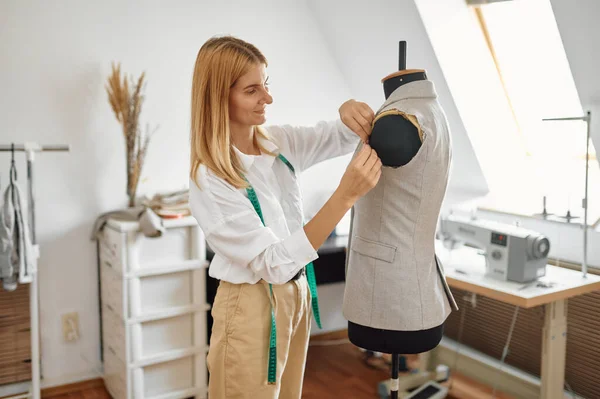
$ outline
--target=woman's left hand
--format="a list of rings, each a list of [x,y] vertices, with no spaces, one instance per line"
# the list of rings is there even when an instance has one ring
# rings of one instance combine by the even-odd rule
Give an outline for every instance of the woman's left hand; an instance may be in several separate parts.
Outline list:
[[[358,135],[363,142],[368,142],[368,140],[372,130],[372,123],[375,116],[373,110],[365,103],[356,101],[352,99],[342,104],[339,109],[340,118],[344,124]]]

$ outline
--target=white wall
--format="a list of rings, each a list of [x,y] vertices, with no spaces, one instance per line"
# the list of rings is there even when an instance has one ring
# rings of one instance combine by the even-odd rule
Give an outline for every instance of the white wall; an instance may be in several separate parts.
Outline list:
[[[123,1],[84,2],[69,0],[57,2],[7,0],[0,2],[0,88],[0,143],[35,141],[45,144],[63,143],[72,146],[69,154],[44,153],[36,157],[37,229],[41,250],[40,269],[42,356],[44,385],[49,386],[87,378],[100,369],[97,273],[95,245],[89,238],[93,222],[99,213],[126,206],[124,145],[120,129],[109,106],[104,88],[112,60],[122,62],[122,70],[136,76],[146,70],[147,90],[141,120],[160,127],[151,144],[139,194],[178,189],[187,186],[188,163],[189,101],[192,72],[197,52],[203,42],[214,34],[231,33],[256,44],[268,57],[271,87],[275,100],[269,111],[269,123],[312,124],[319,120],[336,118],[339,105],[351,96],[342,74],[327,48],[316,23],[303,1],[284,0],[234,1]],[[61,314],[73,311],[80,313],[81,340],[70,344],[62,342]],[[328,180],[305,185],[305,197],[308,202],[323,185],[337,185],[344,168],[344,161],[339,159],[328,162]],[[2,183],[7,181],[9,157],[2,153],[0,160]],[[19,181],[23,184],[27,175],[20,160]]]

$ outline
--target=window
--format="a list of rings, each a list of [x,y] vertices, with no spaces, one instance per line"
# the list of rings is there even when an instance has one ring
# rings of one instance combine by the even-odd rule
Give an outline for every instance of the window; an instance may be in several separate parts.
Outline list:
[[[539,212],[542,208],[542,196],[547,196],[547,211],[563,217],[569,210],[572,215],[582,218],[583,214],[582,202],[585,186],[586,123],[582,121],[541,121],[545,118],[575,117],[584,115],[551,6],[550,0],[517,0],[484,5],[473,9],[476,14],[494,60],[522,144],[527,164],[534,177],[534,191],[527,194],[534,197]],[[588,194],[590,198],[588,224],[594,224],[600,217],[600,171],[593,145],[590,139],[589,185]],[[513,199],[512,210],[519,207],[518,198]]]

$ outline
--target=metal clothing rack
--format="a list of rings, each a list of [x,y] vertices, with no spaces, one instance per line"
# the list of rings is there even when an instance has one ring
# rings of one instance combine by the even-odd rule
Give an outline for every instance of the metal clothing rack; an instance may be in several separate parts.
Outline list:
[[[41,379],[40,366],[39,319],[39,291],[37,277],[37,260],[39,257],[39,248],[36,238],[35,221],[33,173],[34,155],[37,152],[68,152],[70,149],[68,145],[40,145],[36,143],[30,142],[28,143],[20,144],[0,145],[0,152],[25,152],[27,157],[28,207],[29,214],[28,220],[29,224],[34,255],[31,280],[30,293],[31,349],[31,372],[32,376],[30,392],[10,397],[4,399],[12,398],[13,399],[32,397],[34,399],[40,399],[40,383]]]

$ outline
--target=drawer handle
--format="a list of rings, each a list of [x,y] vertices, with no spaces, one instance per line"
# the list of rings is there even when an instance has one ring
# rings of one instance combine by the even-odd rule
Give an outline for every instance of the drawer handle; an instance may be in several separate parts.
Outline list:
[[[112,347],[108,346],[109,351],[113,353],[115,356],[116,354],[116,352]]]
[[[106,305],[109,310],[114,312],[114,310],[111,305],[108,304]]]
[[[111,264],[110,262],[105,260],[104,262],[108,267],[113,268],[112,262]]]

